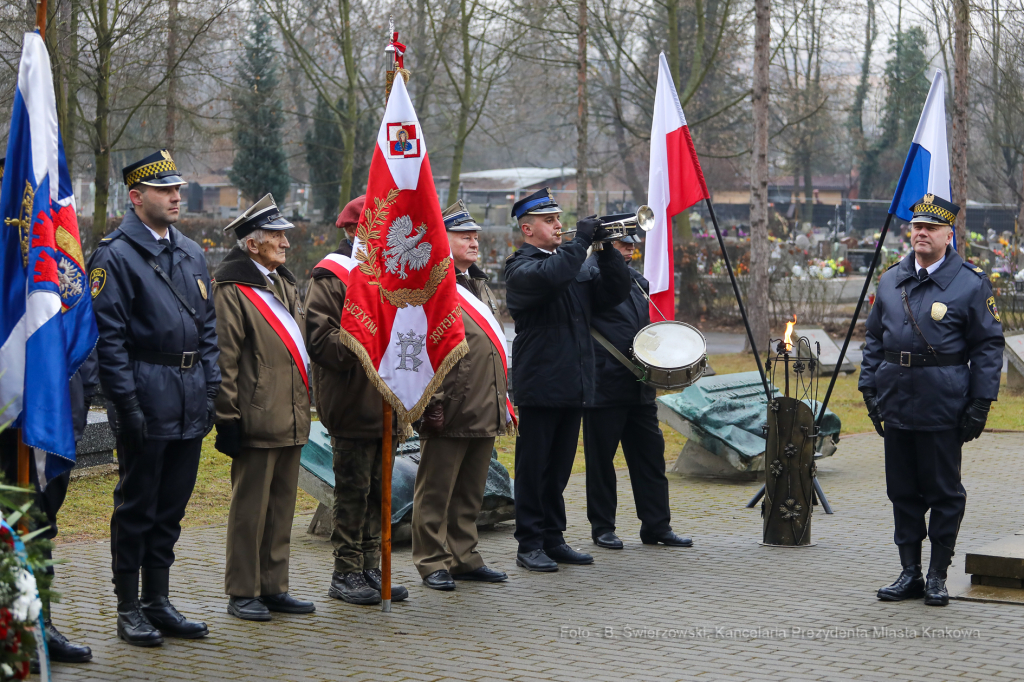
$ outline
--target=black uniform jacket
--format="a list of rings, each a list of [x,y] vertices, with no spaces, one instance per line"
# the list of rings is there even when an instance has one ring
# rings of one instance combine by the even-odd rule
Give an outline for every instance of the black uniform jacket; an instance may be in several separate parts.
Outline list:
[[[120,227],[101,241],[90,260],[90,280],[93,297],[93,307],[99,331],[98,353],[100,381],[105,395],[112,400],[133,392],[137,395],[145,415],[149,437],[156,440],[175,440],[205,435],[208,415],[207,396],[216,394],[221,380],[217,362],[219,356],[214,305],[210,293],[210,279],[202,248],[172,226],[168,228],[171,250],[170,257],[132,210],[126,214]],[[201,359],[190,369],[142,362],[131,357],[135,349],[177,354],[198,351]],[[141,255],[153,255],[160,262],[171,262],[170,276],[174,285],[198,314],[198,321],[184,308],[170,288]]]
[[[526,244],[507,259],[505,269],[507,307],[515,322],[516,335],[512,350],[512,388],[516,405],[560,407],[591,407],[594,400],[594,344],[589,332],[592,311],[599,312],[615,306],[628,297],[631,281],[624,259],[613,249],[598,252],[596,268],[583,267],[589,240],[578,234],[573,240],[559,247],[553,255]]]
[[[931,431],[957,428],[960,415],[969,398],[997,399],[1000,379],[1004,339],[989,280],[979,268],[964,262],[956,252],[947,247],[946,259],[923,284],[917,277],[915,256],[913,252],[881,276],[874,305],[868,317],[859,389],[873,388],[877,391],[882,418],[886,425],[902,429]],[[938,354],[962,354],[970,365],[905,367],[885,360],[885,351],[928,355],[926,346],[904,310],[901,295],[903,288],[907,292],[910,308],[924,336]]]
[[[649,282],[635,269],[627,266],[631,279],[629,298],[614,307],[594,314],[592,320],[592,327],[603,335],[627,358],[631,357],[633,341],[638,331],[650,324],[649,303],[637,285],[641,286],[645,292],[649,292]],[[595,341],[595,407],[603,407],[654,403],[656,396],[655,389],[637,380],[636,376],[600,344]],[[585,267],[597,268],[596,257],[592,256],[585,262]]]

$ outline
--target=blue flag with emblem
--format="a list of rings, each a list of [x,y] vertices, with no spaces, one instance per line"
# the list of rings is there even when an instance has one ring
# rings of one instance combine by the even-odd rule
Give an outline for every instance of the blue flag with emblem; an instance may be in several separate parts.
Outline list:
[[[74,466],[76,446],[73,431],[69,381],[96,345],[98,335],[91,304],[71,182],[58,127],[51,68],[46,46],[38,32],[26,33],[11,117],[0,201],[0,297],[0,424],[11,422],[22,431],[22,441],[45,454],[45,480],[61,474]]]

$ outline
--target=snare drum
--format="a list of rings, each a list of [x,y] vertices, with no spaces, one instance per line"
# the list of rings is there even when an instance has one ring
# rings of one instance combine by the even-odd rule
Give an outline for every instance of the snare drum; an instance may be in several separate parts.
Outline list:
[[[707,348],[706,339],[700,331],[688,324],[674,321],[662,321],[646,326],[635,336],[632,350],[634,362],[646,370],[647,376],[645,383],[655,388],[672,389],[687,387],[702,377],[707,367]]]

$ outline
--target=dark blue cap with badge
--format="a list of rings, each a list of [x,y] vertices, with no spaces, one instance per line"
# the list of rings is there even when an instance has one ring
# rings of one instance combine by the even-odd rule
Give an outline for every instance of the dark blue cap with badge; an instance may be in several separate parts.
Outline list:
[[[142,184],[150,186],[178,186],[187,184],[182,178],[168,150],[163,149],[123,168],[123,178],[125,185],[130,188],[138,184]]]
[[[538,215],[556,213],[562,212],[562,210],[552,197],[549,188],[545,188],[518,201],[513,205],[511,214],[515,219],[520,220],[525,214]]]
[[[465,206],[461,199],[454,204],[443,211],[442,215],[444,222],[446,231],[451,232],[457,232],[478,231],[482,229],[474,220]]]
[[[956,204],[929,193],[913,204],[913,217],[910,223],[930,223],[951,226],[955,221],[960,209]]]
[[[258,229],[277,231],[291,229],[294,225],[282,217],[272,196],[269,192],[263,198],[240,215],[226,227],[224,231],[234,230],[237,238],[242,239]]]

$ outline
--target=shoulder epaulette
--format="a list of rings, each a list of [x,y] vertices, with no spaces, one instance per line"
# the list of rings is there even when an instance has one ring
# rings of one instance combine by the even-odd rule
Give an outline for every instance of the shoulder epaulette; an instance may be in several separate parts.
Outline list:
[[[886,268],[886,271],[890,270],[896,267],[900,264],[901,260],[897,260],[896,262]]]
[[[973,272],[980,277],[987,277],[985,271],[981,268],[971,263],[964,261],[963,266]]]
[[[99,241],[98,246],[102,246],[108,244],[113,241],[123,236],[123,232],[118,228],[111,232],[108,236],[104,237]]]

